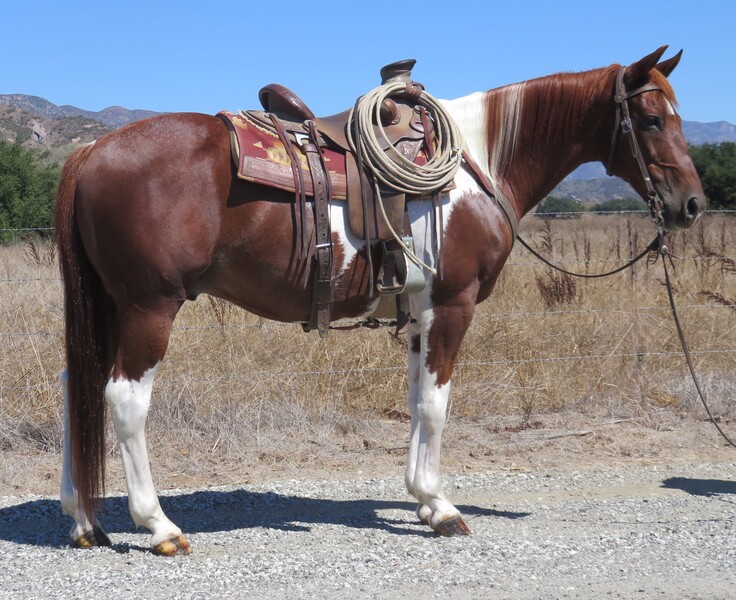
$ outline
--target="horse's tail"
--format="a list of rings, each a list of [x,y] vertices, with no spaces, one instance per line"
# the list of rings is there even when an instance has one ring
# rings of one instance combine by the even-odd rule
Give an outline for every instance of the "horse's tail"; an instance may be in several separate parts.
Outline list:
[[[91,264],[83,246],[76,217],[75,203],[78,178],[93,146],[87,145],[75,151],[68,159],[63,169],[56,200],[55,223],[60,269],[64,288],[65,338],[68,391],[68,426],[70,430],[72,475],[77,494],[77,501],[88,516],[93,515],[98,499],[104,495],[105,443],[104,429],[105,417],[104,387],[106,376],[104,369],[107,332],[104,316],[105,292],[100,279]]]

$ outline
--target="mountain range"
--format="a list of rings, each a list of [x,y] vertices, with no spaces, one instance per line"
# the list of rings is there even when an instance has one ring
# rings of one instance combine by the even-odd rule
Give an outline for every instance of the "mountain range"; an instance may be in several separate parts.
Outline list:
[[[60,162],[79,144],[90,142],[113,130],[129,123],[162,113],[145,110],[131,110],[116,105],[99,111],[89,111],[69,105],[58,106],[42,97],[19,94],[0,94],[0,140],[18,140],[25,146],[48,151],[49,160]],[[587,163],[578,168],[556,187],[550,195],[596,202],[616,198],[637,196],[630,186],[618,178],[606,176],[604,167],[598,163]],[[683,121],[683,130],[686,140],[692,144],[736,142],[736,125],[724,121],[705,123],[693,121]]]
[[[59,119],[67,117],[85,117],[99,122],[111,128],[117,128],[134,121],[140,120],[161,113],[145,110],[130,110],[120,106],[112,106],[99,111],[89,111],[69,105],[58,106],[41,97],[18,94],[0,94],[0,105],[5,104],[35,115],[51,119]]]

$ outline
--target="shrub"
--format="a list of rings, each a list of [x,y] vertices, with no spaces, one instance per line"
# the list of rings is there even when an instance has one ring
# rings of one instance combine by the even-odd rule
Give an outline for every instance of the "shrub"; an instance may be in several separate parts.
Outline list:
[[[613,199],[602,202],[591,208],[591,211],[598,213],[611,213],[637,211],[646,211],[646,207],[642,200],[637,198],[621,198],[617,199]]]
[[[22,148],[20,144],[0,140],[0,229],[47,228],[52,227],[55,194],[60,174],[58,166],[43,164],[40,153]],[[7,242],[10,238],[10,232],[0,232],[0,241]]]
[[[539,204],[535,213],[537,216],[541,216],[553,218],[579,218],[579,213],[584,212],[586,207],[580,202],[572,199],[549,196]]]

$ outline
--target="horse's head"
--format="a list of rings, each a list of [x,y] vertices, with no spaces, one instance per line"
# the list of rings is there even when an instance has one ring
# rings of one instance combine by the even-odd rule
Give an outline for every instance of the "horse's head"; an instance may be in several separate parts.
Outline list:
[[[681,127],[681,119],[675,110],[675,96],[667,78],[679,62],[682,51],[666,61],[658,62],[667,47],[663,47],[618,72],[614,89],[615,121],[616,125],[610,145],[607,167],[609,173],[624,178],[646,201],[657,202],[657,194],[661,200],[661,210],[665,226],[672,228],[687,228],[693,225],[705,208],[705,197],[700,180],[689,154],[687,145]]]

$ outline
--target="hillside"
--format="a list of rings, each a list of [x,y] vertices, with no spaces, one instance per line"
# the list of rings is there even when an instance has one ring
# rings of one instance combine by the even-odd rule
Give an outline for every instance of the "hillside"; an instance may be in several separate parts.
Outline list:
[[[563,180],[549,195],[561,198],[568,198],[586,202],[600,202],[611,199],[628,198],[638,198],[638,195],[629,184],[617,177],[609,177],[605,175],[605,169],[603,169],[603,177],[588,179],[575,179],[571,176]]]
[[[0,107],[6,105],[21,109],[37,116],[53,119],[59,119],[67,117],[83,117],[96,121],[114,129],[135,121],[159,114],[153,111],[143,110],[131,110],[118,106],[109,107],[99,111],[91,111],[82,109],[69,105],[58,106],[41,97],[18,94],[0,94]]]
[[[19,94],[0,94],[0,139],[9,140],[20,139],[24,146],[49,151],[50,160],[61,161],[77,145],[91,141],[123,125],[161,113],[145,110],[132,110],[117,106],[109,107],[99,111],[90,111],[68,105],[58,106],[42,97]],[[550,195],[565,198],[570,198],[592,202],[598,202],[613,198],[634,197],[638,196],[629,185],[620,179],[606,176],[604,166],[598,163],[588,163],[578,168],[554,189]],[[736,142],[736,126],[724,121],[705,123],[693,121],[683,121],[683,131],[688,142],[692,144]]]
[[[109,107],[101,111],[90,111],[67,105],[58,106],[41,97],[19,94],[0,94],[0,139],[12,141],[19,140],[24,147],[44,151],[46,159],[52,162],[62,162],[75,147],[95,140],[121,126],[160,113],[144,110],[130,110],[119,106]]]
[[[112,128],[92,119],[80,116],[50,117],[44,117],[10,105],[0,103],[0,139],[11,141],[19,140],[24,147],[46,151],[48,159],[53,162],[60,162],[76,147],[81,144],[90,142],[113,130]]]

